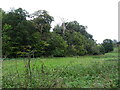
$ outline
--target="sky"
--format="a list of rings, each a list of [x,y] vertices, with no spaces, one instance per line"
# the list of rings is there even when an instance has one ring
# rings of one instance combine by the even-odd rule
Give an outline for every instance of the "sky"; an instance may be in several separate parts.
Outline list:
[[[54,17],[54,22],[52,22],[52,27],[53,27],[57,24],[61,24],[62,22],[61,18],[62,19],[63,17],[65,21],[73,21],[75,20],[79,22],[81,26],[82,25],[87,26],[88,28],[86,31],[92,35],[95,40],[97,40],[97,43],[102,43],[104,39],[114,39],[118,40],[118,4],[119,0],[2,0],[0,3],[0,8],[1,8],[6,11],[9,11],[11,7],[12,9],[13,7],[16,9],[20,7],[24,9],[30,13],[32,13],[38,10],[44,10],[48,11],[50,15]]]

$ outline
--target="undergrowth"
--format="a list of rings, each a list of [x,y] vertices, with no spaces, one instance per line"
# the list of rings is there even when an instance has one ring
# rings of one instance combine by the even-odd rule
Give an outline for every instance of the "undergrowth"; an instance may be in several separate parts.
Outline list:
[[[105,61],[101,63],[97,62],[92,62],[92,64],[85,67],[84,65],[80,64],[74,64],[70,63],[66,64],[66,66],[63,65],[54,67],[55,68],[51,68],[47,66],[46,66],[44,62],[41,62],[41,65],[37,65],[33,64],[32,65],[28,67],[26,63],[23,65],[25,66],[22,70],[18,70],[18,68],[16,64],[16,69],[12,71],[12,70],[4,74],[3,75],[3,88],[114,88],[118,87],[118,68],[117,63],[118,62],[114,61],[112,63],[108,61]]]

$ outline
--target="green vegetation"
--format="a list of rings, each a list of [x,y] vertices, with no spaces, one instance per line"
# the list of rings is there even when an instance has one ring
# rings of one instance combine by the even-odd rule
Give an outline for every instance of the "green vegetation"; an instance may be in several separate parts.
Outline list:
[[[113,41],[109,39],[105,39],[103,42],[103,46],[105,49],[105,53],[107,53],[111,51],[113,51]]]
[[[117,66],[118,60],[118,49],[112,50],[120,45],[117,41],[109,39],[105,39],[102,44],[97,44],[92,35],[85,30],[89,27],[81,25],[76,21],[65,22],[63,21],[61,25],[56,25],[50,32],[52,20],[53,22],[55,17],[50,16],[48,12],[44,10],[39,10],[30,15],[25,9],[19,8],[18,9],[14,9],[8,12],[1,10],[3,14],[2,19],[2,38],[3,44],[2,42],[3,60],[3,88],[117,88],[118,86],[118,64]]]
[[[6,58],[10,58],[29,57],[33,56],[36,57],[57,57],[74,56],[93,55],[97,55],[112,51],[113,49],[113,44],[111,40],[110,39],[104,40],[103,44],[100,44],[98,45],[91,34],[90,34],[85,30],[89,27],[81,25],[76,21],[64,22],[60,25],[55,25],[57,26],[53,27],[53,31],[50,31],[51,27],[51,24],[54,19],[52,16],[50,16],[48,12],[44,10],[39,10],[35,12],[32,14],[30,14],[25,10],[21,8],[17,8],[19,9],[14,9],[8,12],[6,12],[2,10],[3,15],[2,20],[3,24],[2,22],[3,31],[2,29],[3,48],[3,57]],[[108,42],[111,41],[110,43]]]
[[[118,53],[116,52],[112,52],[104,55],[90,56],[69,57],[49,58],[32,58],[31,61],[30,67],[26,66],[28,65],[27,58],[9,59],[4,60],[3,63],[3,88],[117,88],[118,86]]]

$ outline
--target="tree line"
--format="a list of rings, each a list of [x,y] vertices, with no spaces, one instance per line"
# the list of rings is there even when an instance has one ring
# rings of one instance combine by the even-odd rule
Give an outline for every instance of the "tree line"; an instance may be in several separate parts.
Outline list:
[[[17,8],[19,9],[13,9],[8,12],[6,12],[3,10],[1,10],[2,14],[2,37],[3,45],[2,43],[3,49],[3,57],[13,58],[18,57],[26,57],[28,54],[33,56],[34,57],[40,57],[42,56],[47,57],[51,56],[56,57],[75,56],[90,55],[94,55],[103,54],[109,52],[113,50],[113,41],[110,39],[105,39],[102,44],[97,44],[95,40],[94,41],[93,36],[86,31],[87,27],[87,26],[80,25],[77,21],[63,22],[62,25],[57,24],[53,29],[53,31],[50,31],[52,21],[54,21],[54,18],[51,16],[49,14],[46,10],[39,10],[35,12],[32,14],[30,14],[25,10],[21,8]]]

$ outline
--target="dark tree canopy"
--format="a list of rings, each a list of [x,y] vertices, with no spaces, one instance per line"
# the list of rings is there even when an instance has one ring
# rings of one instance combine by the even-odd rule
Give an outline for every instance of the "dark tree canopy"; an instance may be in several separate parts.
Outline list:
[[[11,57],[11,58],[15,57],[19,57],[24,56],[29,52],[35,57],[48,56],[60,57],[67,56],[76,56],[87,55],[87,54],[91,55],[103,54],[106,52],[112,51],[113,49],[112,41],[108,39],[104,40],[103,43],[104,44],[97,45],[95,40],[93,39],[92,35],[87,32],[87,26],[80,25],[77,21],[63,22],[62,25],[58,25],[58,24],[53,28],[53,32],[50,32],[51,26],[52,21],[54,21],[54,18],[45,10],[39,10],[35,12],[32,14],[30,14],[25,10],[21,8],[17,8],[19,9],[14,9],[6,13],[6,12],[2,10],[3,14],[2,21],[3,21],[2,28],[3,50],[3,56],[6,57]]]
[[[113,51],[113,41],[110,39],[105,39],[103,42],[103,46],[105,49],[106,54],[107,53],[111,51]]]

